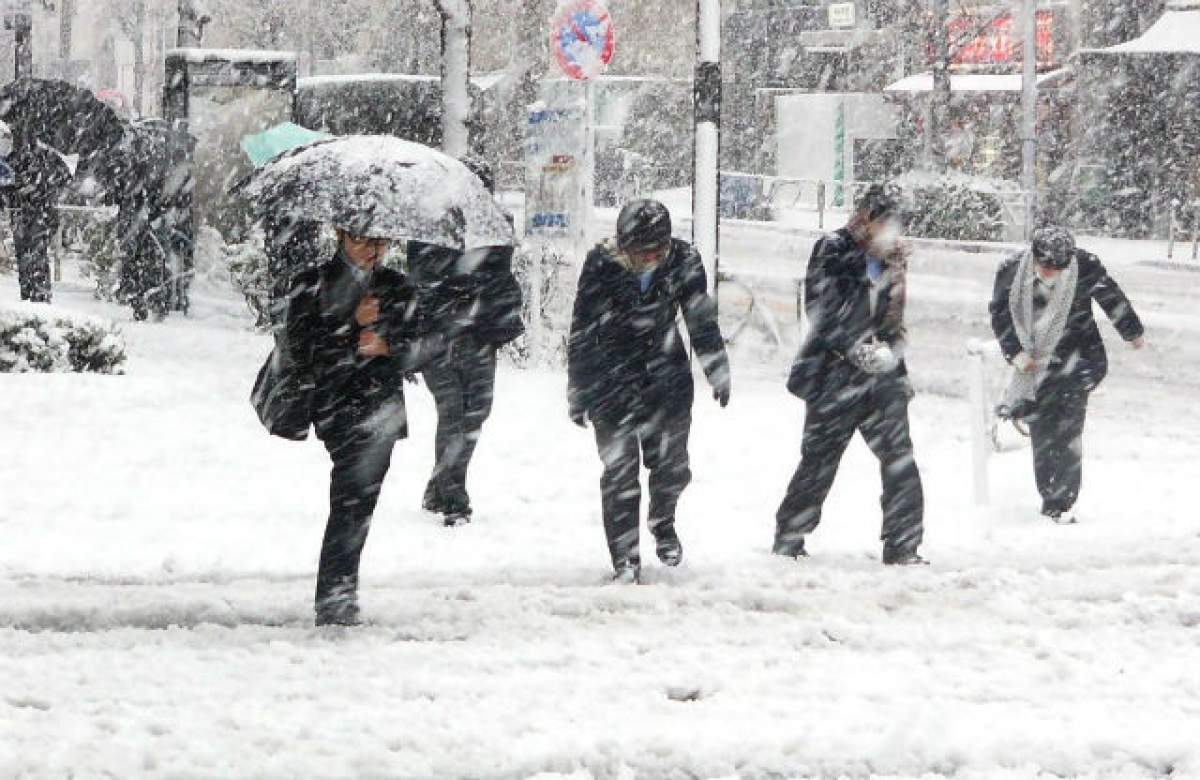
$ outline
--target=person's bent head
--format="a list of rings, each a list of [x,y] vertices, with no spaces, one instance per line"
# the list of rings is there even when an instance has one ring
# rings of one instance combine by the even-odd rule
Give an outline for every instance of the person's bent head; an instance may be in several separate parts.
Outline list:
[[[1031,238],[1031,250],[1037,272],[1044,280],[1056,279],[1069,265],[1075,254],[1076,244],[1070,231],[1063,227],[1051,225],[1039,228],[1034,231]]]
[[[666,258],[671,248],[672,226],[669,211],[661,202],[646,199],[632,201],[624,206],[618,215],[616,237],[618,248],[630,258],[635,267],[648,270],[654,268]]]
[[[889,250],[897,245],[903,230],[902,207],[902,194],[900,188],[892,182],[871,184],[858,198],[855,205],[856,211],[854,221],[863,230],[868,243],[883,250]]]

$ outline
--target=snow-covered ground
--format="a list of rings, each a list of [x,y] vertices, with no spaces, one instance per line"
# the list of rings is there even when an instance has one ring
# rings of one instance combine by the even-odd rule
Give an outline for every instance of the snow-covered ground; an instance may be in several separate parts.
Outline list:
[[[987,332],[985,307],[996,256],[922,249],[914,262],[911,296],[914,440],[927,491],[927,570],[895,570],[878,565],[878,468],[860,441],[852,445],[804,563],[769,556],[774,510],[798,457],[803,408],[781,386],[787,351],[764,358],[761,344],[738,348],[733,402],[725,411],[699,392],[693,436],[693,481],[679,509],[687,563],[677,571],[649,564],[645,586],[609,586],[597,487],[600,468],[591,438],[566,420],[562,374],[504,370],[470,481],[478,519],[468,527],[447,530],[418,508],[431,461],[434,410],[423,387],[410,391],[411,439],[398,446],[364,557],[362,600],[369,626],[348,631],[311,628],[311,594],[326,502],[328,461],[318,442],[296,444],[265,436],[246,399],[267,345],[230,298],[201,295],[192,318],[140,325],[73,282],[56,288],[61,306],[120,319],[131,354],[125,377],[0,375],[0,777],[639,777],[968,776],[1200,777],[1200,525],[1195,504],[1200,432],[1200,318],[1194,307],[1200,273],[1144,266],[1156,245],[1103,243],[1107,261],[1147,321],[1151,346],[1133,354],[1103,325],[1114,368],[1090,407],[1081,524],[1062,528],[1039,521],[1028,449],[995,457],[990,508],[972,505],[962,344]],[[770,247],[735,233],[726,237],[729,263],[764,272],[757,292],[790,331],[787,268],[808,250],[797,237]],[[0,302],[17,298],[15,280],[0,276]]]

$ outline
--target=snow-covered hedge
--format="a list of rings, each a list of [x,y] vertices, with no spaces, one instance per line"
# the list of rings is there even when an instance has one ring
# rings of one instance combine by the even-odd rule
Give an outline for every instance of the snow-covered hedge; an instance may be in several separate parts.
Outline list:
[[[1005,198],[1019,197],[1019,188],[1012,183],[960,174],[933,175],[920,172],[909,172],[896,180],[907,196],[909,215],[905,232],[912,236],[958,240],[998,241],[1006,238]]]
[[[101,320],[42,305],[6,303],[0,310],[0,373],[59,372],[88,372],[112,374],[122,373],[126,358],[124,341],[114,326]]]

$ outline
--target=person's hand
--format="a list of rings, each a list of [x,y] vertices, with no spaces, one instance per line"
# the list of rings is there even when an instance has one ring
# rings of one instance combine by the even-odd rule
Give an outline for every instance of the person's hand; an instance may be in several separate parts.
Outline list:
[[[713,399],[718,402],[721,408],[725,408],[729,403],[731,392],[731,388],[729,383],[725,382],[713,388]]]
[[[362,298],[355,310],[355,321],[361,327],[368,327],[372,325],[379,319],[380,313],[380,306],[379,299],[373,295],[369,294]]]
[[[582,409],[572,408],[569,411],[569,416],[572,422],[579,427],[586,429],[587,425],[586,414],[586,410]]]
[[[1019,371],[1023,373],[1032,373],[1036,372],[1038,368],[1037,361],[1027,353],[1021,352],[1013,358],[1012,365]]]
[[[365,357],[379,357],[386,356],[390,354],[389,346],[383,337],[371,330],[364,330],[359,334],[358,355]]]
[[[1146,345],[1146,341],[1144,336],[1140,336],[1129,342],[1130,346],[1135,350],[1139,350],[1143,349]]]

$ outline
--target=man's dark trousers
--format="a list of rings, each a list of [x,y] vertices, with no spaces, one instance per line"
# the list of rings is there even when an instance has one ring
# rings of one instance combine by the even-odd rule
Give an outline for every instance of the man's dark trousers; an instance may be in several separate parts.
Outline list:
[[[644,460],[649,472],[650,503],[648,524],[653,532],[660,524],[673,522],[679,497],[691,480],[688,449],[691,420],[690,409],[670,414],[664,411],[653,414],[645,423],[613,423],[598,419],[592,421],[599,454],[604,466],[601,482],[603,520],[611,557],[615,568],[627,563],[640,564],[639,523],[641,497],[640,460]]]
[[[330,492],[330,511],[321,551],[316,592],[317,604],[342,597],[352,598],[357,588],[360,557],[368,534],[371,520],[390,461],[396,438],[389,433],[381,433],[364,425],[349,425],[325,437],[324,444],[333,461]]]
[[[423,375],[437,407],[438,422],[435,440],[435,467],[426,490],[427,504],[431,498],[448,511],[469,511],[470,504],[466,486],[467,472],[483,426],[492,409],[497,363],[495,346],[481,343],[469,334],[458,338],[445,356],[424,370]]]
[[[13,226],[15,252],[17,256],[20,294],[22,299],[38,302],[47,302],[51,301],[50,246],[58,227],[58,217],[52,209],[22,209],[13,212]]]
[[[802,549],[804,538],[819,525],[823,503],[833,483],[843,454],[855,432],[859,431],[870,449],[879,460],[883,488],[881,502],[883,516],[882,539],[885,545],[885,557],[916,550],[923,538],[923,491],[909,433],[907,384],[901,376],[874,377],[825,392],[807,403],[801,461],[789,484],[785,498],[778,510],[774,552],[792,556]]]
[[[1035,411],[1026,419],[1029,425],[1037,486],[1043,500],[1042,513],[1066,513],[1073,507],[1079,495],[1082,479],[1082,438],[1088,402],[1088,392],[1080,382],[1070,379],[1044,384],[1039,390]]]

